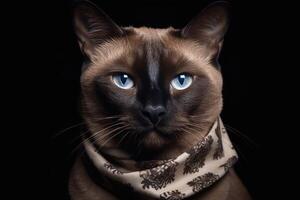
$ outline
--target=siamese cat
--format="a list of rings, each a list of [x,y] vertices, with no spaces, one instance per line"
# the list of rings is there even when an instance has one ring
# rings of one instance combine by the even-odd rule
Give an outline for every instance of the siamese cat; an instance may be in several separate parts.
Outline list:
[[[166,181],[162,185],[145,184],[146,178],[142,183],[144,192],[111,177],[101,169],[99,162],[109,162],[103,166],[110,170],[111,175],[121,176],[125,174],[129,177],[135,173],[140,173],[140,177],[145,178],[141,173],[155,170],[163,166],[163,170],[169,170],[169,164],[176,163],[173,159],[186,152],[196,145],[202,144],[218,118],[222,109],[222,78],[218,58],[226,31],[228,27],[228,5],[223,2],[217,2],[207,7],[182,29],[167,28],[163,29],[147,28],[121,27],[116,24],[103,12],[92,3],[87,1],[80,1],[74,8],[74,25],[80,48],[85,59],[82,69],[81,80],[81,96],[82,114],[89,131],[82,136],[84,145],[70,173],[69,186],[71,200],[162,199],[243,200],[251,199],[246,189],[231,167],[225,167],[226,173],[222,176],[205,176],[200,184],[202,191],[193,188],[192,195],[187,195],[177,189],[169,192],[164,191],[156,197],[148,195],[147,191],[160,192],[175,180],[174,177],[170,179],[158,171],[158,176],[154,176],[153,181]],[[199,159],[209,154],[208,147],[205,152],[194,157],[197,161],[194,172],[200,172],[204,163],[200,164]],[[175,187],[185,181],[179,177],[176,181]],[[183,186],[188,189],[191,183]],[[214,177],[214,181],[206,177]],[[190,175],[189,171],[183,173]]]

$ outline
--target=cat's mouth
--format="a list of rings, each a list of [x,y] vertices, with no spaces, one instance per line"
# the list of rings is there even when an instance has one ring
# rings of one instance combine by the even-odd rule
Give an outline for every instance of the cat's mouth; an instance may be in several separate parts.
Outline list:
[[[174,134],[172,134],[165,130],[161,128],[156,127],[152,127],[152,128],[145,129],[141,134],[142,134],[142,142],[145,148],[150,149],[159,149],[163,147],[167,144],[171,142],[171,141],[174,137]]]

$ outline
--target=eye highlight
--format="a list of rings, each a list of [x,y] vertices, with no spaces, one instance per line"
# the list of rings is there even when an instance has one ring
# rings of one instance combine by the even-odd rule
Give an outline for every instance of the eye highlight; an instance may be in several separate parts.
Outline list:
[[[192,81],[192,76],[187,74],[182,73],[184,74],[180,74],[175,77],[171,82],[172,87],[178,90],[183,90],[187,88],[191,85]]]
[[[112,75],[112,79],[115,85],[122,89],[129,89],[133,87],[134,86],[134,82],[133,81],[128,74],[124,73],[117,73],[119,74]]]

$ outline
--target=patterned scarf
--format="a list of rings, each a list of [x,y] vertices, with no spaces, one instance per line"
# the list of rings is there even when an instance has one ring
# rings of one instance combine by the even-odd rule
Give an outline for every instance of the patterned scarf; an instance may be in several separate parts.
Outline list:
[[[88,156],[98,171],[106,177],[126,186],[137,193],[144,194],[157,199],[183,199],[203,190],[213,184],[225,174],[234,164],[237,160],[237,154],[231,143],[220,117],[214,124],[208,134],[198,143],[188,151],[184,152],[174,159],[160,161],[155,165],[149,166],[145,169],[134,171],[129,171],[111,164],[91,143],[86,142],[84,145]]]

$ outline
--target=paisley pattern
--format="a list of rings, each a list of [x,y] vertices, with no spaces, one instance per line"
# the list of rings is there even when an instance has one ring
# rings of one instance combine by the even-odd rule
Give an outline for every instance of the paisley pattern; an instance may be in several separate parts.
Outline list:
[[[213,125],[208,134],[200,141],[195,145],[191,147],[189,151],[183,152],[175,158],[167,160],[159,160],[138,162],[125,155],[124,152],[118,152],[118,149],[114,149],[114,154],[110,156],[109,151],[104,152],[106,157],[101,155],[101,152],[97,152],[93,145],[88,142],[84,143],[86,152],[93,162],[98,170],[111,180],[111,184],[116,190],[118,183],[127,185],[129,187],[120,187],[124,194],[130,195],[136,199],[135,194],[142,196],[146,196],[152,199],[182,200],[189,197],[196,193],[201,191],[210,186],[223,176],[234,164],[238,158],[236,152],[233,148],[222,121],[219,118]],[[128,164],[136,167],[131,170],[123,168]],[[113,161],[114,164],[110,163],[108,160]],[[115,163],[122,163],[120,165]]]
[[[238,160],[237,156],[233,156],[227,160],[225,164],[224,164],[219,167],[224,167],[224,171],[228,171],[237,161]]]
[[[143,179],[141,183],[142,184],[144,189],[147,188],[147,189],[150,187],[154,188],[156,190],[166,187],[166,185],[174,181],[175,176],[176,166],[179,164],[171,160],[171,162],[166,163],[163,165],[158,166],[152,169],[148,170],[147,169],[145,173],[141,173],[140,176]]]
[[[201,142],[196,145],[188,152],[190,155],[186,161],[184,166],[184,170],[183,173],[185,174],[198,172],[199,170],[199,168],[201,168],[204,166],[206,157],[210,150],[213,142],[213,138],[210,136],[208,137],[207,137]]]
[[[135,168],[142,169],[147,169],[154,168],[160,165],[164,165],[163,164],[168,162],[172,160],[172,159],[168,160],[157,160],[149,161],[137,162],[135,166],[137,167]]]
[[[193,192],[198,192],[211,185],[216,181],[219,179],[219,175],[218,175],[211,173],[206,173],[205,175],[199,176],[191,181],[187,183],[187,184],[193,188]]]
[[[104,168],[106,168],[106,169],[114,174],[119,174],[120,175],[124,173],[115,168],[112,164],[106,163],[104,163]]]
[[[168,192],[164,192],[164,193],[160,195],[160,199],[163,200],[182,200],[185,196],[185,194],[180,192],[181,191],[175,190]]]

